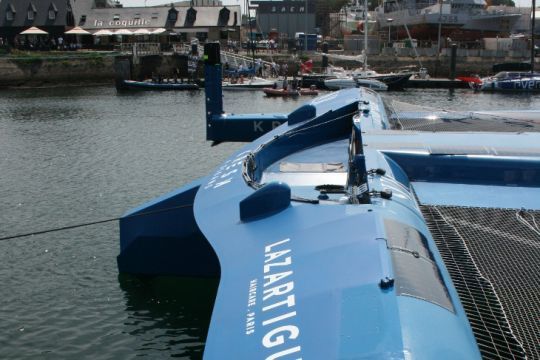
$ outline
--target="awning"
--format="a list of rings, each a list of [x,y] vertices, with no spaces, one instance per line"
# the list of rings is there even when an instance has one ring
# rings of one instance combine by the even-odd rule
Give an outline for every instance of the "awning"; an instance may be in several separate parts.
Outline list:
[[[29,29],[25,30],[20,33],[22,35],[46,35],[49,33],[36,27],[30,27]]]
[[[95,36],[110,36],[115,34],[112,31],[103,29],[98,31],[93,34]]]
[[[74,28],[70,30],[65,32],[65,34],[78,35],[90,35],[90,32],[89,32],[85,30],[80,27],[74,27]]]
[[[138,29],[133,32],[134,35],[149,35],[153,33],[150,30],[146,29]]]
[[[114,31],[114,35],[133,35],[133,32],[127,29],[121,29]]]
[[[165,28],[159,28],[154,30],[153,29],[152,34],[161,34],[167,31]]]

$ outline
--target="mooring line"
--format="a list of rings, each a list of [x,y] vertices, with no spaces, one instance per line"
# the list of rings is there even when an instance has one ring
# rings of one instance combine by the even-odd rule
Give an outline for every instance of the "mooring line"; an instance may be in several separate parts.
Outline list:
[[[45,234],[47,233],[56,232],[89,226],[111,222],[118,221],[123,218],[127,218],[143,216],[156,214],[170,211],[182,208],[192,207],[194,204],[190,204],[186,205],[181,205],[169,208],[152,211],[145,212],[128,215],[124,217],[118,217],[95,221],[60,227],[26,233],[8,236],[0,238],[0,241],[9,240],[37,235]]]

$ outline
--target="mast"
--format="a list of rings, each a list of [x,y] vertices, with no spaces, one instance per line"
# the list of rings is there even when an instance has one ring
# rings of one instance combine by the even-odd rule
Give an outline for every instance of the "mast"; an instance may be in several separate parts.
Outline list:
[[[254,67],[255,65],[255,50],[256,44],[255,44],[253,39],[252,38],[253,32],[252,27],[252,23],[250,13],[250,7],[249,0],[246,0],[245,3],[247,11],[249,26],[249,30],[248,43],[250,48],[251,46],[252,54],[252,61]],[[249,48],[248,51],[249,53]]]
[[[364,51],[363,66],[363,70],[366,71],[367,69],[367,52],[368,32],[368,4],[367,0],[364,0]]]
[[[439,10],[438,29],[438,33],[437,37],[438,41],[437,46],[437,62],[440,58],[441,46],[441,30],[442,26],[441,22],[442,18],[442,0],[439,0]]]
[[[534,71],[535,63],[535,16],[536,0],[532,0],[532,9],[531,30],[531,73],[535,72]]]
[[[307,23],[308,19],[308,0],[305,0],[305,14],[304,23],[305,21],[304,28],[304,51],[307,52],[308,48],[308,36],[307,32],[308,27]]]

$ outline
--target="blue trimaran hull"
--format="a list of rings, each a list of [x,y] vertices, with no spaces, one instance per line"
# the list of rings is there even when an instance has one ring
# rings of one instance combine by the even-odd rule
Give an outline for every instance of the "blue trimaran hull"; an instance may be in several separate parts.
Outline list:
[[[272,115],[228,117],[217,110],[209,112],[209,137],[217,141],[227,141],[232,127],[232,140],[255,138],[260,128],[271,128],[278,122],[287,122],[253,141],[233,155],[210,175],[129,212],[121,221],[121,252],[118,259],[119,271],[137,274],[196,276],[219,276],[220,280],[204,354],[205,359],[480,359],[479,350],[457,293],[420,211],[413,189],[415,183],[421,193],[440,192],[440,200],[469,207],[474,200],[459,194],[484,184],[497,193],[497,206],[516,207],[518,200],[510,194],[511,189],[538,187],[540,180],[538,157],[508,156],[502,158],[431,152],[431,148],[457,146],[497,149],[500,144],[526,148],[540,142],[537,134],[499,134],[495,138],[473,132],[456,135],[392,131],[379,96],[370,90],[350,89],[319,97],[289,115]],[[221,67],[210,60],[206,64],[207,87],[220,76]],[[209,88],[209,100],[215,89]]]

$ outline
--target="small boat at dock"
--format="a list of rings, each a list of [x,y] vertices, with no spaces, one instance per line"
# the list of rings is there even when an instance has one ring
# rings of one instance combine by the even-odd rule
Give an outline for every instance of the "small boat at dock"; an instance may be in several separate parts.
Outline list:
[[[315,88],[302,88],[298,89],[288,88],[287,89],[281,88],[262,88],[265,94],[270,97],[294,97],[302,95],[303,96],[315,96],[319,94],[318,90]]]
[[[352,72],[352,76],[357,79],[365,79],[377,80],[386,84],[389,90],[402,90],[406,87],[408,80],[416,73],[412,72],[388,73],[379,73],[373,70],[365,70],[359,69]]]
[[[230,81],[223,81],[222,86],[223,90],[258,90],[263,88],[270,87],[274,85],[275,81],[273,81],[258,77],[254,77],[246,79],[241,78],[234,81],[228,80]]]
[[[520,72],[504,71],[498,73],[494,76],[483,78],[478,81],[473,81],[469,83],[473,89],[482,91],[493,92],[540,92],[540,73],[536,72]]]
[[[375,79],[368,79],[356,78],[352,77],[339,78],[331,79],[324,80],[324,86],[330,90],[339,90],[349,88],[365,87],[371,89],[378,91],[386,91],[389,87],[384,83]]]
[[[197,84],[193,83],[183,82],[174,82],[172,79],[167,81],[161,82],[155,82],[150,80],[146,81],[123,80],[121,87],[123,89],[148,90],[199,90],[200,88]]]

